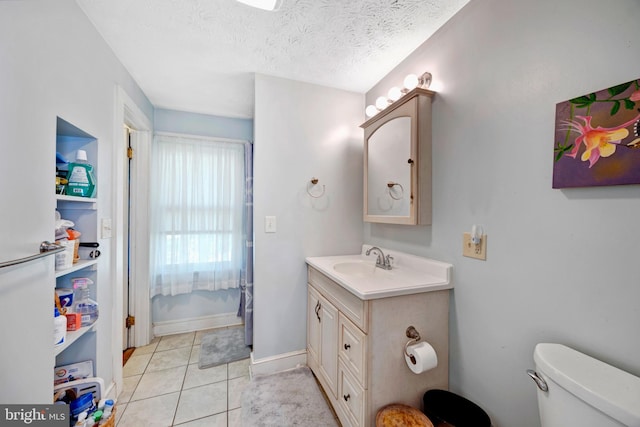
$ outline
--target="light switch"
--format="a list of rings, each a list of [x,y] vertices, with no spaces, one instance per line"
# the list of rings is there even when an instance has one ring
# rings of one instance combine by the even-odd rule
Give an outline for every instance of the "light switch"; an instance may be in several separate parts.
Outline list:
[[[276,231],[276,217],[274,216],[265,216],[265,233],[275,233]]]

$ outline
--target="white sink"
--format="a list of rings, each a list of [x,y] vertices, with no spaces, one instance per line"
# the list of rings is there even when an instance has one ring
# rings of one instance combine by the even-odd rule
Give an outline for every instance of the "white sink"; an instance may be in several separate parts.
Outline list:
[[[334,264],[333,267],[334,270],[339,273],[352,276],[372,276],[376,272],[376,268],[375,263],[368,262],[362,261],[346,261],[344,262],[339,262]]]
[[[364,300],[419,293],[453,288],[451,281],[452,265],[434,260],[400,252],[396,252],[381,248],[385,255],[391,255],[393,259],[392,270],[385,270],[374,265],[378,254],[373,253],[369,256],[364,255],[371,246],[363,245],[361,254],[341,256],[310,257],[306,258],[307,264],[316,269],[336,282],[353,294]]]

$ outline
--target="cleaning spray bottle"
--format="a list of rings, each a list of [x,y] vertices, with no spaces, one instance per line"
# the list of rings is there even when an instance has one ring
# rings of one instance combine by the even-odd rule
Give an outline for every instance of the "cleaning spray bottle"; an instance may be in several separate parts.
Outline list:
[[[67,195],[83,197],[92,197],[95,187],[95,180],[93,176],[93,166],[87,162],[87,154],[85,150],[78,150],[76,156],[76,160],[69,164],[67,178],[68,181],[66,191]]]

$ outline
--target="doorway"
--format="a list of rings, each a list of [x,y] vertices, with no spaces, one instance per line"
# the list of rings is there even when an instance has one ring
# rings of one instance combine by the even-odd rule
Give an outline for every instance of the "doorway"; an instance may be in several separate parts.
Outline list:
[[[116,317],[113,329],[112,354],[114,377],[118,391],[123,389],[122,369],[123,353],[124,348],[139,347],[149,344],[151,337],[148,259],[149,248],[148,213],[149,162],[151,145],[152,123],[121,87],[116,88],[116,114],[114,125],[113,164],[114,230],[112,244],[113,260],[112,265],[114,313]],[[127,321],[129,314],[135,319]],[[131,323],[130,327],[126,328],[127,323]],[[133,159],[129,159],[131,151]]]

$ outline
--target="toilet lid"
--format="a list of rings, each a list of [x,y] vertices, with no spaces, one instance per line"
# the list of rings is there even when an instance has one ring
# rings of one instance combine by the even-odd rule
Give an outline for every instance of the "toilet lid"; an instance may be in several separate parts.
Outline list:
[[[426,415],[417,409],[403,404],[390,404],[378,411],[376,418],[376,427],[433,427],[433,425]]]

